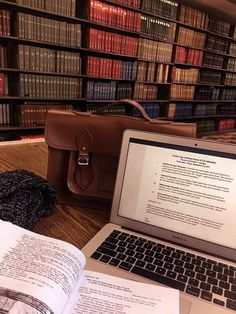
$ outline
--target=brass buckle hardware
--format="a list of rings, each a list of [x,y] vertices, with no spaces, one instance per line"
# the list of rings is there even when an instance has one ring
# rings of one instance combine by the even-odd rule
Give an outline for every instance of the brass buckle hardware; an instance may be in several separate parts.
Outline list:
[[[78,165],[85,166],[89,164],[89,155],[86,153],[82,153],[84,152],[80,153],[79,154],[78,161]]]

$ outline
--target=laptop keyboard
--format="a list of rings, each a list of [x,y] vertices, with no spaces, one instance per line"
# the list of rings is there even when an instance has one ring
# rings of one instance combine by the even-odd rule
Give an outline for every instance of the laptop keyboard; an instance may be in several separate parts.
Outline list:
[[[194,296],[227,308],[236,311],[236,268],[232,266],[209,259],[168,246],[117,230],[114,230],[91,256],[92,258],[124,270],[144,277]]]

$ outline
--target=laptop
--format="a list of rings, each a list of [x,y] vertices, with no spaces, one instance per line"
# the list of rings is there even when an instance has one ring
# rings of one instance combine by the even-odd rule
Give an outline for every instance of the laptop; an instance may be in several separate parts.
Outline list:
[[[236,313],[236,177],[236,146],[217,142],[132,130],[126,130],[123,136],[110,220],[82,250],[87,258],[87,269],[109,274],[137,281],[172,287],[180,290],[180,314],[197,314],[202,313],[213,314]]]

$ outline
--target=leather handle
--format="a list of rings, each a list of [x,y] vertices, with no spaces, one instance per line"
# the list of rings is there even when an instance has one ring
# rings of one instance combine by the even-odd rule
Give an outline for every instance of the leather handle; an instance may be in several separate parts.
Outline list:
[[[157,121],[149,117],[145,110],[144,109],[139,103],[134,100],[130,99],[121,99],[103,106],[99,109],[91,113],[94,114],[100,113],[112,106],[124,105],[129,105],[137,109],[145,120],[146,120],[153,123],[157,123]]]

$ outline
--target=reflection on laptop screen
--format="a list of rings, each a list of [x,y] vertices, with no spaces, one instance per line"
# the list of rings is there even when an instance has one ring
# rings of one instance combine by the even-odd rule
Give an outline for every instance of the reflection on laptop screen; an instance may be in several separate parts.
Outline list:
[[[222,153],[201,149],[154,142],[131,138],[130,140],[119,209],[119,215],[125,217],[197,238],[208,241],[231,248],[236,249],[236,230],[235,226],[236,216],[235,204],[236,182],[236,162],[235,155]]]

